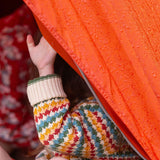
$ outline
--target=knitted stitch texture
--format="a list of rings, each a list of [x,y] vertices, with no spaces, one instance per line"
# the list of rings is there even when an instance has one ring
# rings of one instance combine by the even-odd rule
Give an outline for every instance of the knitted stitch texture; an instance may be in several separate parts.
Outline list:
[[[38,96],[39,101],[34,106],[34,116],[39,138],[42,143],[51,151],[52,151],[66,155],[68,159],[72,159],[71,156],[81,157],[91,159],[98,160],[96,159],[105,160],[111,160],[115,159],[117,160],[128,159],[126,160],[135,159],[140,159],[137,155],[129,146],[126,142],[117,128],[108,118],[95,100],[94,98],[89,98],[81,102],[70,110],[69,111],[70,104],[69,100],[61,95],[65,95],[63,90],[62,85],[59,85],[61,91],[59,95],[55,94],[58,97],[52,97],[52,98],[40,101],[41,93],[38,87],[36,91],[36,87],[40,83],[46,86],[50,86],[47,92],[50,92],[51,86],[50,80],[52,80],[52,85],[55,79],[57,82],[57,76],[53,76],[40,78],[39,80],[33,81],[30,84],[28,88],[28,95],[30,100],[34,98],[34,94],[40,95]],[[31,90],[34,85],[34,93],[31,94],[30,90]],[[50,154],[50,158],[55,156],[55,154]],[[59,81],[61,81],[60,77],[58,77]],[[31,99],[29,96],[33,96]]]

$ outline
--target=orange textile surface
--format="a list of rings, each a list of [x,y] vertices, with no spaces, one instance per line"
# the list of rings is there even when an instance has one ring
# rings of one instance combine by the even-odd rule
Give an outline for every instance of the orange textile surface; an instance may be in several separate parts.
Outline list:
[[[73,61],[79,66],[91,84],[98,96],[105,109],[120,129],[137,150],[147,159],[160,160],[160,73],[160,0],[73,0],[24,0],[33,12],[36,18],[42,33],[50,43],[69,64],[78,72],[79,72]]]

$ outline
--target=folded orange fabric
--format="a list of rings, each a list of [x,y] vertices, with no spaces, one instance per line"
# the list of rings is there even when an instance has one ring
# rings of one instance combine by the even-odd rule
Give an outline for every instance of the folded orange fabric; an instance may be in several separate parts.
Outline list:
[[[160,56],[159,52],[160,46],[160,0],[143,0],[139,1],[123,0],[58,0],[45,0],[41,1],[33,0],[24,0],[33,12],[36,18],[40,28],[44,36],[66,61],[79,73],[78,69],[74,63],[75,62],[85,74],[98,96],[105,109],[128,139],[141,154],[147,159],[157,160],[160,159],[160,133],[160,60]]]

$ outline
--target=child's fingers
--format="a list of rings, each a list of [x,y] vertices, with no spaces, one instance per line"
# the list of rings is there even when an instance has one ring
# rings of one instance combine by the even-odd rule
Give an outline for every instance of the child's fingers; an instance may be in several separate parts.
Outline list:
[[[56,52],[54,48],[50,45],[46,39],[42,36],[40,40],[40,43],[39,44],[46,48],[47,48],[48,52],[49,50],[51,54],[52,52],[55,53],[56,56]]]
[[[33,39],[31,35],[27,35],[27,41],[26,39],[27,45],[29,50],[34,47],[35,47],[35,44]]]
[[[42,36],[40,40],[40,43],[38,43],[44,46],[50,46],[50,45],[46,39]]]

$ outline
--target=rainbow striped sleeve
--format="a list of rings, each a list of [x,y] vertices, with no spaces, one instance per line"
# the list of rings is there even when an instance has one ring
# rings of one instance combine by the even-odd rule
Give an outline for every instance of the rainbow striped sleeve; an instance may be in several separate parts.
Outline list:
[[[33,107],[35,121],[40,141],[45,145],[48,149],[73,156],[82,157],[92,159],[98,159],[107,160],[116,158],[117,160],[123,159],[125,156],[128,160],[131,159],[138,159],[137,155],[133,152],[125,141],[116,127],[108,118],[93,98],[86,99],[85,101],[81,103],[76,106],[71,110],[69,110],[70,104],[63,90],[61,79],[58,75],[48,75],[48,76],[35,79],[29,82],[27,89],[28,98]],[[123,142],[123,144],[120,144],[120,141]]]

